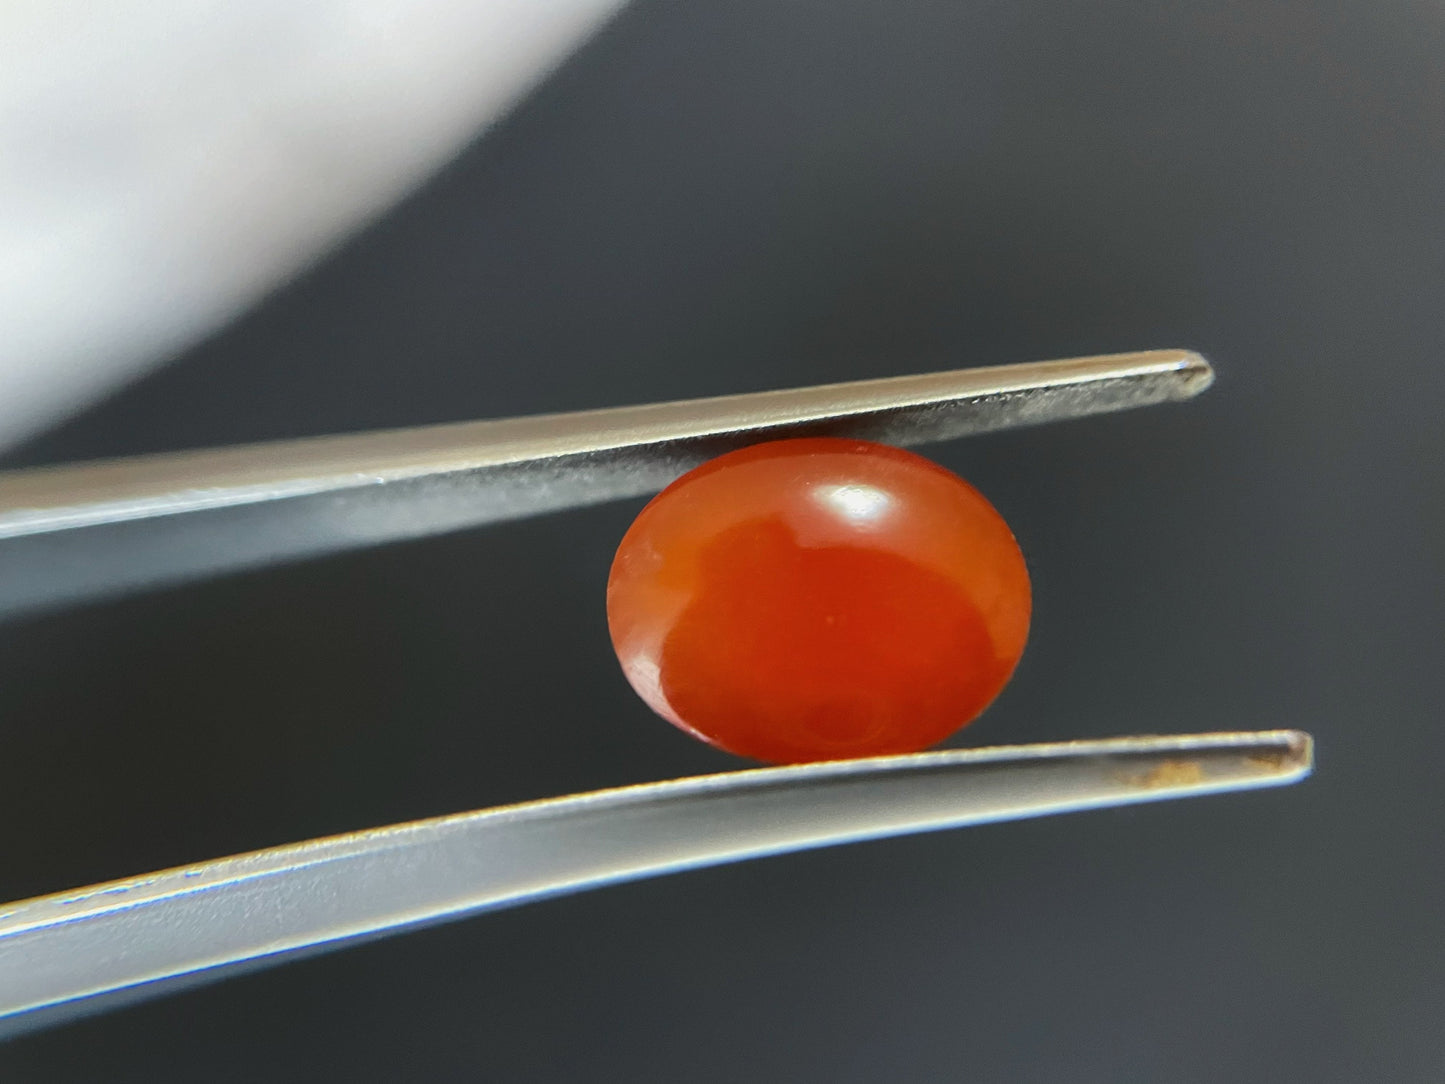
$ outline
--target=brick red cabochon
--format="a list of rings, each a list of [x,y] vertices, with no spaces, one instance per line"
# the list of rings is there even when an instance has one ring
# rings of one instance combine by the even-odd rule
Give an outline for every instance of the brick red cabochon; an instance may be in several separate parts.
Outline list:
[[[976,717],[1004,687],[1024,651],[1032,598],[1025,561],[1006,522],[968,482],[919,455],[866,441],[810,437],[756,445],[721,456],[681,477],[646,505],[619,545],[609,579],[606,605],[613,644],[628,680],[655,712],[704,740],[742,756],[782,763],[911,752],[934,745]]]

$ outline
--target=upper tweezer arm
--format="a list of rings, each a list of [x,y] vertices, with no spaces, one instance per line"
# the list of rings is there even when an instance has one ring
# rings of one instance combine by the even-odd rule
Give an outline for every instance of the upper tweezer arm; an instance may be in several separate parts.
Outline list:
[[[1208,362],[1188,350],[1165,350],[972,369],[662,404],[434,426],[233,447],[0,473],[0,614],[391,540],[414,537],[653,492],[702,460],[744,444],[790,436],[829,434],[909,445],[1187,398],[1206,388],[1213,378]]]

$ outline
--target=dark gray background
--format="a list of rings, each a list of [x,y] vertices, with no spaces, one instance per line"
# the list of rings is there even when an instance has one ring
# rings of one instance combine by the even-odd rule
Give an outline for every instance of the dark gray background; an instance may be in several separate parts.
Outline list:
[[[207,344],[9,459],[11,465],[380,426],[586,407],[1085,353],[1176,345],[1206,351],[1221,379],[1196,403],[941,446],[936,457],[978,483],[1013,523],[1036,577],[1036,631],[1015,683],[964,743],[1260,726],[1304,726],[1319,739],[1318,776],[1294,789],[931,835],[708,870],[508,911],[288,966],[0,1046],[4,1082],[254,1080],[1282,1082],[1445,1080],[1441,814],[1445,441],[1439,419],[1445,325],[1445,13],[1436,3],[1194,3],[639,3],[505,122],[386,219]],[[635,502],[337,558],[16,622],[0,628],[0,900],[285,841],[529,797],[736,766],[648,715],[618,673],[605,636],[602,584]]]

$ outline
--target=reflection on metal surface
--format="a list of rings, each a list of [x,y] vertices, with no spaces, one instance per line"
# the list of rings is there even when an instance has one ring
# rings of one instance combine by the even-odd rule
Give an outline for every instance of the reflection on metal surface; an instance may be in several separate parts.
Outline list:
[[[0,907],[0,1032],[14,1032],[222,974],[237,966],[264,966],[292,955],[460,916],[643,877],[845,842],[1296,782],[1312,770],[1311,739],[1296,731],[1146,737],[953,751],[746,771],[596,792],[392,826],[234,857]]]
[[[915,444],[1188,398],[1208,387],[1213,373],[1200,355],[1179,349],[993,367],[626,408],[476,422],[265,444],[0,473],[0,611],[15,611],[392,540],[415,537],[650,493],[707,458],[750,443],[799,435],[840,435],[900,444]]]

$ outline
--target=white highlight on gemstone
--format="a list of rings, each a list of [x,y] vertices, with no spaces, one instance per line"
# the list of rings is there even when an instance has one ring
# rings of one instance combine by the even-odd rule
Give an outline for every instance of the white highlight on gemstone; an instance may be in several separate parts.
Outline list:
[[[861,526],[873,525],[884,519],[892,510],[895,501],[890,494],[874,486],[864,484],[821,485],[815,489],[816,496],[831,509],[842,514],[850,521]]]
[[[674,724],[704,741],[710,741],[684,721],[669,703],[662,689],[659,657],[660,645],[656,650],[638,654],[624,664],[624,673],[632,687],[652,709]]]

